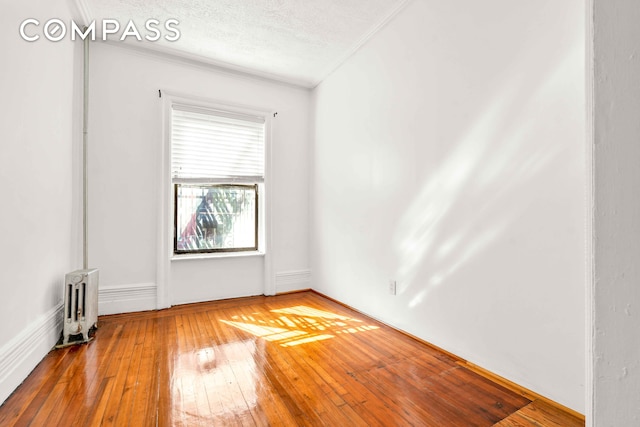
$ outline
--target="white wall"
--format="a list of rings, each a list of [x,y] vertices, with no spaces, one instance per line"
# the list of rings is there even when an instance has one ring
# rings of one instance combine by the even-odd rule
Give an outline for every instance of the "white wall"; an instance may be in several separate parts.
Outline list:
[[[312,267],[314,288],[578,411],[584,412],[585,328],[584,316],[585,204],[584,6],[580,0],[563,1],[461,0],[448,1],[416,0],[314,91],[314,131],[312,193]],[[388,279],[398,280],[398,296],[388,295]]]
[[[640,3],[634,0],[595,0],[593,29],[594,33],[594,143],[593,147],[594,187],[594,298],[593,359],[594,397],[592,426],[640,426],[640,286],[640,28]]]
[[[308,90],[222,72],[104,43],[94,43],[91,50],[90,127],[90,266],[101,269],[101,313],[155,308],[155,287],[157,283],[157,246],[159,242],[159,171],[161,166],[162,134],[162,101],[158,96],[158,90],[225,103],[279,112],[273,121],[272,166],[273,269],[275,276],[292,271],[309,271],[308,244],[308,115],[310,94]],[[263,293],[263,260],[260,256],[218,259],[173,261],[167,275],[171,288],[171,303],[175,304]],[[290,284],[292,288],[309,288],[308,280]],[[290,290],[280,287],[278,291]]]
[[[71,180],[79,168],[74,161],[79,145],[78,129],[72,120],[81,113],[78,103],[78,87],[81,53],[69,40],[53,43],[43,39],[30,43],[19,38],[18,27],[25,18],[37,18],[43,22],[53,17],[69,20],[72,14],[65,0],[16,2],[2,0],[0,19],[0,51],[3,57],[0,72],[0,91],[3,96],[0,130],[2,134],[0,145],[0,180],[2,184],[2,207],[0,211],[1,259],[0,280],[0,403],[5,400],[57,341],[61,331],[61,307],[64,273],[80,266],[79,252],[75,244],[78,237],[78,189]]]

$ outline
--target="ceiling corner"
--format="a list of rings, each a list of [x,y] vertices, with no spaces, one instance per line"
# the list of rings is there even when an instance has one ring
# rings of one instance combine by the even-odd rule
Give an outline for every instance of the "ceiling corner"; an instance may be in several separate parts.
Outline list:
[[[341,56],[335,61],[325,68],[311,84],[310,88],[313,89],[329,76],[341,66],[379,32],[403,10],[412,0],[402,0],[377,22],[361,37]]]

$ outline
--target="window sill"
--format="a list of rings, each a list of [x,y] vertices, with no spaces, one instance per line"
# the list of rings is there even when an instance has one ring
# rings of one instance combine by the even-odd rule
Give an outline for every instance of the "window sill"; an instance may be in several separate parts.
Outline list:
[[[172,255],[170,259],[171,261],[194,260],[210,259],[227,258],[257,257],[260,257],[266,254],[262,251],[242,251],[238,252],[228,252],[208,253],[186,254]]]

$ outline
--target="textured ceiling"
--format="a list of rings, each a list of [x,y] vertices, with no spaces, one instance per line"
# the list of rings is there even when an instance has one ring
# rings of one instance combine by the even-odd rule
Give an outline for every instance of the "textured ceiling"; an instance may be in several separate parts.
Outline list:
[[[171,18],[178,19],[181,36],[178,41],[136,42],[139,46],[173,53],[217,65],[310,87],[314,86],[338,66],[403,7],[408,0],[121,0],[78,0],[87,20],[96,20],[100,27],[100,20],[108,18],[117,19],[123,27],[131,18],[144,37],[144,23],[151,17],[163,22]]]

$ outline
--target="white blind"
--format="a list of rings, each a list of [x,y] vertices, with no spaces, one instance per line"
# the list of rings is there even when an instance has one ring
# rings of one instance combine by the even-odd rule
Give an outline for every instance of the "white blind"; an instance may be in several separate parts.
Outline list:
[[[264,149],[265,127],[264,118],[210,110],[203,110],[186,106],[174,105],[172,109],[171,135],[172,141],[172,176],[174,182],[206,181],[231,182],[264,182]]]

